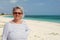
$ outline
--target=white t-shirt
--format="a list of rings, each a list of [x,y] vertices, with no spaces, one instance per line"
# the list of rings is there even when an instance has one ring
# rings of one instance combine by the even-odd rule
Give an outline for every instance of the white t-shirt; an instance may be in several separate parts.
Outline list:
[[[21,24],[11,23],[10,22],[6,23],[4,27],[3,32],[2,40],[27,40],[28,35],[30,30],[24,20]]]

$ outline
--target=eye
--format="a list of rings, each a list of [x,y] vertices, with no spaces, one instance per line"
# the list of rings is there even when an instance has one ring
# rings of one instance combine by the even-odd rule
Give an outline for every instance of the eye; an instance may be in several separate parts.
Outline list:
[[[19,15],[24,13],[17,12],[13,12],[13,14],[19,14]]]

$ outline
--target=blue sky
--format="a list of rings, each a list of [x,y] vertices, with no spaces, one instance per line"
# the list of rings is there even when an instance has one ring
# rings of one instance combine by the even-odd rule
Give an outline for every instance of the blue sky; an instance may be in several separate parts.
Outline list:
[[[60,0],[0,0],[0,13],[4,12],[2,13],[8,13],[8,14],[12,13],[12,8],[16,6],[22,6],[24,9],[25,14],[28,15],[60,15]]]

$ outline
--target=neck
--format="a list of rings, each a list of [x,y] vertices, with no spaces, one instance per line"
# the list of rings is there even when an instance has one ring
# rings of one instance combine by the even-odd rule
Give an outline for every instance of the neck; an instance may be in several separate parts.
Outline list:
[[[21,23],[22,20],[18,20],[14,19],[13,22],[18,23],[16,24]]]

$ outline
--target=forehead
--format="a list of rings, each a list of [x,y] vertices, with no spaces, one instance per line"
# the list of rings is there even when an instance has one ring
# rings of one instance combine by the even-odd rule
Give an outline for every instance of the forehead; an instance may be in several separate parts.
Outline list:
[[[22,12],[21,9],[15,9],[14,12]]]

